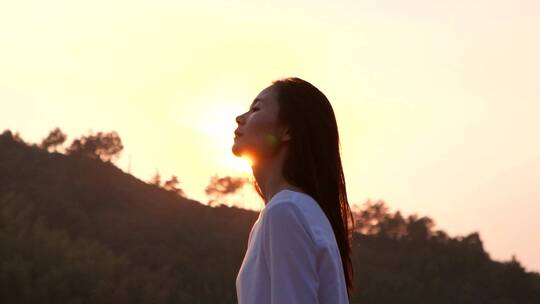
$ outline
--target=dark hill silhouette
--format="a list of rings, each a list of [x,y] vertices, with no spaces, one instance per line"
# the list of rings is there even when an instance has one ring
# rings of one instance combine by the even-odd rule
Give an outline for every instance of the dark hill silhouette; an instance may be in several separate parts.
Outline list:
[[[236,303],[235,278],[245,252],[249,231],[258,214],[252,211],[226,206],[210,207],[134,177],[123,172],[110,162],[78,154],[66,155],[55,152],[49,153],[45,146],[27,144],[20,138],[7,131],[0,135],[0,303]],[[540,274],[526,271],[515,258],[507,262],[492,261],[484,250],[478,232],[465,237],[450,238],[443,231],[431,232],[433,223],[429,218],[403,217],[398,213],[390,215],[382,204],[375,204],[356,214],[359,230],[354,236],[355,290],[352,303],[540,303]]]

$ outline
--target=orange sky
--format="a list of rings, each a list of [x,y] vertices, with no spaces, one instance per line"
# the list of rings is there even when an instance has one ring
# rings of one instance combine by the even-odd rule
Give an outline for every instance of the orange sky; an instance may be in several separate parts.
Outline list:
[[[368,199],[385,200],[391,209],[433,218],[437,229],[444,229],[452,235],[479,232],[492,259],[509,260],[514,253],[527,269],[540,271],[540,145],[538,138],[540,105],[540,4],[536,1],[444,1],[349,1],[331,4],[326,1],[271,1],[205,1],[150,1],[13,1],[0,3],[0,130],[18,131],[27,142],[38,142],[57,125],[68,134],[68,142],[90,131],[117,131],[126,146],[117,165],[127,171],[130,155],[132,174],[147,181],[158,169],[164,178],[176,174],[188,196],[205,202],[204,188],[213,174],[248,175],[230,150],[236,125],[233,118],[247,109],[252,99],[274,79],[295,75],[313,83],[327,95],[333,105],[340,130],[343,161],[350,203],[361,204]],[[260,209],[263,203],[248,188],[241,203],[247,208]]]

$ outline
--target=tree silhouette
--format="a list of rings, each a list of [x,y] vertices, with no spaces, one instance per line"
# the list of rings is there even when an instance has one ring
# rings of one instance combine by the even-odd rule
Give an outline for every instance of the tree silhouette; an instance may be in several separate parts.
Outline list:
[[[177,187],[177,186],[180,182],[177,177],[178,176],[172,175],[170,179],[164,182],[163,188],[168,191],[176,192],[177,194],[181,196],[185,196],[185,194],[183,190]]]
[[[379,233],[388,237],[392,239],[400,239],[408,234],[407,228],[407,224],[400,211],[397,211],[393,216],[387,215],[385,216],[383,221],[379,225],[379,229],[380,229]]]
[[[95,159],[99,158],[104,161],[111,161],[117,158],[122,150],[123,146],[120,138],[116,132],[112,131],[113,132],[105,133],[99,132],[96,134],[90,134],[87,136],[83,136],[79,139],[75,139],[67,150],[67,154],[71,155],[72,154],[82,155],[91,158]]]
[[[6,129],[0,136],[2,138],[5,140],[13,141],[26,144],[27,143],[23,140],[18,131],[13,134],[10,129]]]
[[[432,237],[443,241],[447,239],[446,234],[442,231],[433,232],[432,229],[435,224],[431,218],[427,217],[423,217],[419,218],[417,214],[409,215],[406,220],[402,215],[400,211],[395,212],[393,215],[389,213],[384,201],[378,201],[374,204],[369,199],[363,206],[363,208],[353,212],[355,220],[355,231],[364,235],[375,235],[386,238],[393,239],[398,239],[405,238],[416,241],[425,241]],[[470,241],[474,243],[474,238]]]
[[[50,131],[50,132],[46,138],[45,137],[39,146],[39,147],[50,152],[51,148],[55,153],[56,151],[56,147],[63,144],[65,141],[67,137],[60,129],[61,128],[56,127],[54,130]]]
[[[355,230],[360,233],[369,235],[378,233],[380,229],[379,223],[383,222],[383,221],[388,214],[388,208],[385,204],[385,202],[380,200],[373,204],[370,199],[363,204],[363,210],[358,211],[354,213],[355,217]]]
[[[238,177],[232,177],[230,176],[220,177],[213,175],[209,184],[205,189],[205,193],[212,198],[208,201],[208,205],[211,206],[221,203],[222,198],[227,195],[233,194],[241,188],[248,182],[248,178]]]
[[[151,178],[150,183],[150,184],[155,185],[159,187],[161,186],[161,177],[158,171],[156,169],[156,171],[155,175]]]
[[[408,216],[407,232],[410,239],[415,240],[419,240],[423,241],[428,239],[432,234],[431,230],[434,225],[434,223],[432,219],[428,217],[424,217],[420,218],[415,214]]]

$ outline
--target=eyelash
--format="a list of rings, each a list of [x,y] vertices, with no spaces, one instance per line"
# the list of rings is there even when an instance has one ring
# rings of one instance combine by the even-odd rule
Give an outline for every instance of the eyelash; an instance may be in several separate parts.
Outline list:
[[[254,111],[259,109],[255,107],[250,110]]]

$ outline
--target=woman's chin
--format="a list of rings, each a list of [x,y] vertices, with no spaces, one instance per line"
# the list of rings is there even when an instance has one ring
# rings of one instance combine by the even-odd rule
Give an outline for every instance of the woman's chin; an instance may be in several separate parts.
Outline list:
[[[234,155],[238,157],[241,157],[243,153],[241,152],[243,152],[239,144],[235,142],[232,146],[231,150]]]

